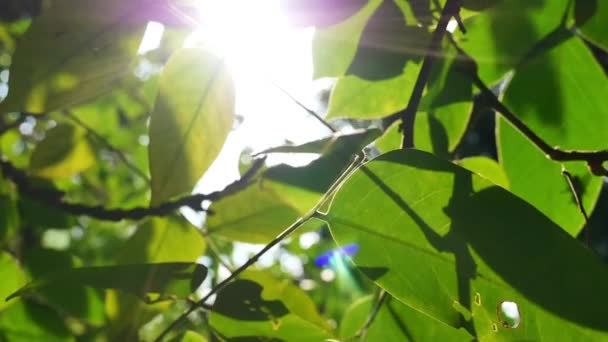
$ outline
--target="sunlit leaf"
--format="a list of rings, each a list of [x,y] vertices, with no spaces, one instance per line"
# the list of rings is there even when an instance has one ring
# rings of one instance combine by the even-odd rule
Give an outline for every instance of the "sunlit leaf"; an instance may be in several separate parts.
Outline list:
[[[91,167],[96,161],[96,156],[84,130],[68,124],[61,124],[48,131],[46,137],[37,144],[31,156],[30,163],[30,169],[32,173],[40,177],[52,179],[63,178],[77,174]]]
[[[461,47],[476,60],[481,78],[488,83],[493,83],[502,77],[504,73],[517,65],[541,39],[547,36],[562,25],[562,19],[568,8],[569,0],[505,0],[483,12],[464,21],[464,25],[467,29],[467,33],[455,32]]]
[[[30,28],[18,43],[11,67],[8,98],[0,105],[0,112],[21,111],[40,113],[68,107],[91,99],[110,90],[126,76],[130,74],[130,68],[150,13],[143,9],[156,7],[151,5],[154,1],[129,1],[113,0],[100,2],[93,0],[62,0],[53,2],[53,6],[34,19]]]
[[[608,104],[603,100],[604,94],[608,93],[608,80],[580,39],[565,33],[564,39],[556,46],[519,67],[504,96],[504,100],[508,107],[534,131],[550,145],[566,149],[597,150],[608,148],[608,142],[603,135],[596,132],[608,131]],[[510,190],[536,207],[569,233],[576,236],[584,224],[584,219],[561,172],[561,165],[546,158],[542,152],[535,147],[509,124],[500,119],[498,125],[499,159],[509,179]],[[587,211],[591,212],[597,200],[602,183],[600,179],[591,175],[583,163],[567,163],[566,168],[576,177],[576,185]],[[577,67],[572,68],[564,64],[576,63]]]
[[[598,0],[577,0],[575,3],[575,8],[576,24],[583,36],[604,49],[608,51],[608,35],[606,34],[608,17],[608,4],[606,1]]]
[[[132,236],[125,243],[122,247],[117,259],[118,263],[148,263],[171,262],[193,262],[204,254],[206,245],[201,233],[182,217],[168,217],[166,218],[152,218],[142,224]]]
[[[406,107],[409,101],[409,96],[414,86],[416,80],[420,65],[412,63],[407,63],[403,73],[399,76],[390,79],[379,81],[370,81],[364,80],[355,76],[347,76],[338,80],[330,96],[329,107],[326,119],[342,117],[365,119],[380,118],[394,113]]]
[[[238,193],[221,199],[211,205],[210,210],[214,213],[207,217],[206,226],[210,233],[234,240],[255,243],[267,243],[297,219],[312,208],[345,168],[352,162],[354,154],[359,152],[379,135],[379,130],[371,129],[350,134],[338,134],[331,138],[315,141],[295,147],[289,147],[290,150],[313,151],[325,153],[322,157],[305,166],[297,167],[282,164],[269,168],[263,172],[260,179]]]
[[[390,297],[385,300],[375,318],[365,334],[365,341],[462,341],[472,341],[472,336],[462,329],[455,329],[417,311]],[[375,304],[373,296],[366,296],[353,303],[345,313],[340,326],[340,335],[345,341],[357,334],[365,324]]]
[[[152,183],[152,204],[154,205],[174,196],[191,192],[194,186],[218,155],[232,126],[234,115],[234,87],[223,61],[202,50],[196,49],[184,49],[175,53],[169,61],[161,76],[159,92],[150,123],[150,141],[149,152]]]
[[[170,340],[170,342],[207,342],[207,339],[201,335],[193,331],[189,330]]]
[[[87,286],[104,289],[115,289],[122,290],[146,299],[149,293],[165,296],[172,296],[185,297],[197,289],[207,275],[207,269],[204,265],[189,263],[158,263],[156,264],[139,264],[108,266],[86,267],[58,270],[31,282],[14,293],[10,295],[7,299],[23,295],[41,288],[55,286],[78,287]]]
[[[509,190],[509,181],[507,176],[501,166],[495,160],[485,157],[477,156],[479,157],[468,157],[457,161],[457,164],[489,180],[493,183],[502,187]]]
[[[286,341],[322,341],[327,338],[331,337],[328,325],[317,311],[314,302],[300,289],[293,285],[287,280],[280,281],[268,273],[252,271],[248,271],[221,291],[218,295],[209,318],[211,326],[223,335],[229,338],[244,336],[255,336],[275,338]]]
[[[356,53],[360,38],[366,23],[375,10],[383,2],[380,0],[370,0],[358,13],[342,22],[330,27],[316,29],[313,39],[313,45],[312,49],[314,70],[314,78],[329,77],[336,77],[344,75]]]
[[[390,152],[375,159],[363,166],[348,179],[335,197],[327,217],[333,235],[339,245],[358,243],[360,248],[353,260],[357,267],[392,295],[414,309],[454,327],[461,327],[464,320],[470,319],[476,292],[483,298],[499,298],[516,301],[522,309],[522,326],[536,327],[528,330],[499,328],[512,331],[503,334],[524,337],[538,332],[540,326],[557,325],[570,334],[587,334],[593,329],[608,330],[603,314],[607,309],[600,289],[608,285],[608,269],[589,251],[530,205],[501,188],[462,168],[421,151],[407,150]],[[492,308],[495,315],[497,303],[486,299],[484,310]]]

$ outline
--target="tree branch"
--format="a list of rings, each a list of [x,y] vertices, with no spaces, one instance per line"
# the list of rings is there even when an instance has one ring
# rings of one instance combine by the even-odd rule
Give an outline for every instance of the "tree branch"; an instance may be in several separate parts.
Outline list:
[[[477,65],[473,58],[464,51],[455,41],[451,35],[450,39],[453,45],[458,51],[466,66],[463,71],[470,76],[475,86],[479,89],[484,100],[485,104],[497,111],[505,119],[525,136],[550,159],[554,161],[585,161],[593,174],[599,176],[608,176],[608,171],[602,164],[608,160],[608,150],[594,151],[562,150],[557,147],[552,147],[539,136],[531,129],[501,102],[494,93],[480,78],[477,71]]]
[[[579,209],[585,220],[584,230],[585,232],[586,245],[591,248],[591,233],[589,223],[589,218],[587,213],[582,202],[581,197],[578,192],[574,182],[573,176],[562,165],[562,173],[566,179],[566,180],[573,195],[575,201]]]
[[[109,209],[102,206],[91,206],[83,204],[66,202],[62,191],[52,188],[41,188],[32,185],[26,173],[4,159],[0,159],[0,170],[4,177],[13,181],[20,193],[32,199],[44,204],[74,215],[83,215],[106,221],[137,220],[152,216],[167,216],[182,207],[188,207],[197,211],[203,211],[202,202],[206,200],[214,201],[237,192],[249,185],[252,179],[264,163],[265,158],[260,158],[255,160],[251,168],[238,180],[228,185],[222,190],[206,194],[195,194],[186,196],[151,207],[138,207],[127,209]]]
[[[337,132],[337,130],[333,127],[318,114],[314,111],[309,108],[302,103],[293,96],[278,84],[274,82],[271,82],[274,86],[288,97],[296,104],[316,119],[323,125],[327,128],[332,132]]]
[[[434,32],[428,49],[425,56],[414,87],[407,106],[401,113],[403,136],[402,149],[410,148],[414,148],[414,127],[416,114],[418,109],[423,92],[431,74],[433,64],[439,57],[439,51],[441,47],[441,42],[447,31],[447,27],[450,20],[454,17],[459,18],[460,5],[460,0],[447,0],[436,28]],[[459,26],[461,25],[459,20]]]

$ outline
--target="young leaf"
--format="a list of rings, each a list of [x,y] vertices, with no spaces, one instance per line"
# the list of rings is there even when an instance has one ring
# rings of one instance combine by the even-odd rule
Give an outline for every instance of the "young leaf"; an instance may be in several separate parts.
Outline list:
[[[16,288],[22,286],[25,282],[25,277],[17,261],[9,254],[5,252],[0,252],[0,279],[4,279],[0,284],[0,298],[6,298]],[[0,311],[4,310],[7,306],[11,304],[10,302],[0,301]]]
[[[592,254],[543,215],[521,199],[462,168],[427,153],[415,150],[399,150],[383,155],[364,165],[347,180],[335,197],[327,217],[333,235],[339,245],[357,243],[360,249],[353,259],[358,268],[400,301],[413,308],[453,327],[463,327],[463,320],[470,319],[475,293],[503,300],[517,300],[523,311],[522,325],[550,326],[560,322],[560,329],[581,333],[593,329],[608,331],[608,324],[602,318],[608,311],[601,289],[608,285],[608,269]],[[499,303],[487,302],[488,307],[496,307]]]
[[[476,157],[468,157],[457,161],[458,165],[467,169],[489,180],[495,184],[500,186],[506,189],[509,189],[509,181],[507,176],[501,166],[494,160],[486,157],[478,156]]]
[[[314,302],[301,290],[286,280],[280,281],[268,273],[257,271],[247,271],[237,280],[233,282],[219,293],[209,317],[210,325],[227,338],[232,338],[248,336],[257,336],[267,338],[274,338],[286,341],[322,341],[331,337],[328,325],[317,311]]]
[[[50,179],[55,179],[68,177],[79,173],[91,167],[96,162],[96,155],[88,139],[84,130],[68,124],[60,124],[49,130],[45,138],[37,144],[31,156],[30,163],[30,170],[37,176]]]
[[[207,276],[207,269],[204,265],[189,263],[158,263],[156,264],[139,264],[108,266],[88,267],[59,270],[42,277],[31,282],[7,297],[7,301],[15,297],[24,295],[42,288],[54,286],[73,287],[87,286],[104,289],[116,289],[128,292],[146,300],[148,294],[159,294],[163,297],[177,296],[183,298],[194,292]]]
[[[152,185],[152,205],[158,204],[174,196],[191,192],[196,183],[217,157],[232,126],[234,115],[234,86],[223,61],[200,49],[183,49],[173,55],[161,75],[159,91],[151,118],[149,154]]]
[[[53,2],[53,6],[34,19],[27,33],[20,39],[12,59],[13,63],[10,70],[9,91],[8,97],[0,105],[0,112],[23,111],[34,113],[47,112],[85,102],[111,90],[122,79],[130,75],[131,65],[147,22],[143,9],[149,7],[150,2],[141,0],[132,1],[112,0],[108,1],[82,0],[61,0]]]

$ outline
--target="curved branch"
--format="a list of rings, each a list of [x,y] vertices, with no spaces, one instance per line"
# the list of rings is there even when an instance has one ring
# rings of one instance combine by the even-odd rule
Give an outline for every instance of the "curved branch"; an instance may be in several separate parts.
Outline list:
[[[41,188],[32,185],[29,178],[25,172],[17,168],[7,160],[0,158],[0,170],[5,178],[10,179],[16,186],[20,193],[36,201],[74,215],[83,215],[106,221],[137,220],[152,216],[167,216],[183,207],[188,207],[196,211],[205,211],[201,203],[206,200],[214,201],[239,191],[247,187],[259,169],[263,166],[265,158],[260,158],[255,160],[251,168],[238,180],[228,185],[222,190],[206,194],[195,194],[186,196],[151,207],[138,207],[127,209],[111,209],[100,206],[93,206],[77,203],[72,203],[65,201],[63,192],[53,188]]]

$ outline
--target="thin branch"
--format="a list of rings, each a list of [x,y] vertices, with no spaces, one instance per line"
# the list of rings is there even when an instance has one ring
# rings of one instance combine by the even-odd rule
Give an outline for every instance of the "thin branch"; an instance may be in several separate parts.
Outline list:
[[[148,176],[141,170],[131,162],[121,150],[113,146],[108,140],[69,111],[65,110],[61,113],[72,121],[86,130],[88,134],[100,144],[110,151],[115,155],[132,171],[136,174],[148,184],[150,184],[150,180]]]
[[[585,230],[586,245],[589,247],[591,246],[591,233],[589,223],[589,218],[587,213],[582,202],[581,196],[579,194],[575,186],[573,176],[562,166],[562,172],[567,182],[572,193],[579,210],[583,216],[585,220],[584,230]]]
[[[414,87],[410,96],[408,105],[401,113],[403,136],[402,149],[414,147],[414,127],[416,114],[418,109],[423,92],[431,74],[433,64],[439,57],[439,51],[441,47],[441,42],[447,31],[447,27],[450,20],[454,17],[459,18],[460,5],[460,0],[447,0],[436,28],[434,32],[428,49]]]
[[[381,290],[377,300],[365,323],[357,333],[355,336],[364,339],[371,325],[374,321],[387,298],[389,294],[385,290]]]
[[[314,111],[310,109],[294,97],[288,92],[278,84],[274,82],[272,82],[273,85],[288,97],[296,104],[307,112],[312,116],[315,118],[322,124],[331,131],[333,132],[337,132],[338,131],[334,128],[327,122],[318,114]]]
[[[210,250],[218,260],[219,263],[232,273],[234,272],[234,267],[223,259],[222,255],[217,246],[210,235],[204,234],[203,235],[204,240],[205,239],[206,243],[209,247]]]
[[[350,174],[353,169],[357,167],[358,163],[361,159],[359,155],[354,155],[352,163],[346,168],[323,196],[311,210],[297,220],[291,225],[283,231],[260,251],[235,270],[231,275],[219,283],[205,296],[196,303],[198,304],[192,306],[184,312],[167,327],[153,342],[161,342],[167,334],[181,324],[193,312],[200,306],[204,305],[209,298],[223,289],[243,272],[258,261],[258,259],[271,249],[278,244],[304,224],[306,221],[315,216],[317,211],[325,202],[339,187],[342,183]]]
[[[119,221],[124,219],[137,220],[152,216],[166,216],[183,207],[188,207],[197,211],[203,211],[202,202],[206,200],[214,201],[237,192],[249,185],[252,179],[264,163],[264,158],[256,159],[251,168],[238,180],[228,185],[222,190],[206,194],[195,194],[186,196],[151,207],[138,207],[127,209],[109,209],[102,206],[91,206],[83,204],[66,202],[64,198],[64,192],[51,188],[41,188],[32,185],[26,173],[16,167],[6,160],[0,158],[0,170],[5,178],[12,180],[20,193],[32,199],[44,204],[74,215],[82,215],[108,221]]]
[[[517,129],[525,136],[550,159],[554,161],[585,161],[593,174],[599,176],[608,176],[608,171],[602,164],[608,160],[608,150],[594,151],[562,150],[557,147],[552,147],[533,131],[521,120],[501,102],[491,89],[481,80],[477,72],[477,65],[473,58],[466,53],[455,41],[450,35],[450,39],[453,45],[459,52],[460,56],[467,66],[463,71],[469,75],[475,85],[480,91],[486,105],[497,111],[505,119]]]

